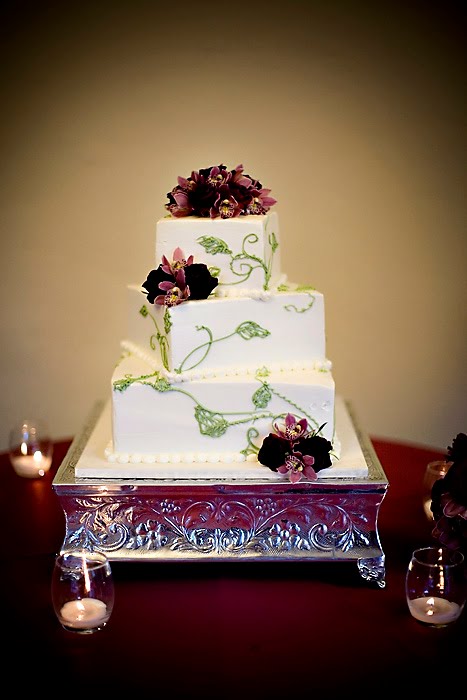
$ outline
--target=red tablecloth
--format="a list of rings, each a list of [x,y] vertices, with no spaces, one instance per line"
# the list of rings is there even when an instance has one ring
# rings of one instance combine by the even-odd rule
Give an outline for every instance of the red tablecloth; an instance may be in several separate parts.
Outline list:
[[[124,562],[111,563],[116,587],[115,607],[107,628],[93,635],[83,636],[64,631],[55,618],[50,599],[50,578],[55,556],[64,539],[64,516],[52,486],[53,477],[65,454],[70,442],[56,443],[52,470],[40,481],[17,477],[5,455],[0,455],[0,505],[2,540],[1,575],[3,651],[2,683],[12,682],[15,693],[41,690],[59,696],[95,696],[97,689],[111,697],[118,696],[180,698],[261,698],[342,697],[344,693],[366,697],[389,691],[433,694],[441,689],[446,697],[456,685],[464,686],[467,612],[451,627],[440,629],[424,628],[410,616],[405,599],[405,575],[412,549],[431,543],[431,527],[422,509],[422,482],[426,463],[444,455],[420,446],[373,439],[373,444],[390,483],[379,513],[379,533],[386,560],[386,586],[383,590],[361,579],[355,563],[236,562],[180,564]]]

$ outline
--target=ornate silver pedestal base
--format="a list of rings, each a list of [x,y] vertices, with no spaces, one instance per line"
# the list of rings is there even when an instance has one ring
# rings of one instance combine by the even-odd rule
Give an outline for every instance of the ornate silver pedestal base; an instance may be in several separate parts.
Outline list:
[[[265,482],[236,483],[223,481],[119,480],[75,480],[74,468],[88,440],[102,407],[99,403],[88,424],[72,445],[52,484],[65,513],[66,527],[63,550],[78,546],[90,546],[106,553],[112,560],[181,562],[198,561],[355,561],[363,579],[385,587],[385,559],[380,543],[377,525],[378,511],[389,484],[370,442],[353,423],[368,466],[368,478],[331,480],[311,483]]]

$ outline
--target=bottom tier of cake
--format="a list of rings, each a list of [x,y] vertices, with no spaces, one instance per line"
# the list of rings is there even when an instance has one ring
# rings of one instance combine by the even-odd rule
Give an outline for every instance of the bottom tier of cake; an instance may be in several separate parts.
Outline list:
[[[242,462],[250,458],[255,459],[265,437],[274,431],[274,423],[288,413],[307,420],[309,431],[319,431],[319,435],[333,444],[333,452],[337,456],[334,409],[335,387],[331,372],[325,369],[299,368],[280,371],[263,367],[247,373],[233,370],[231,374],[209,375],[185,374],[181,377],[168,377],[161,371],[156,371],[140,358],[131,354],[122,358],[114,371],[112,379],[112,440],[107,447],[106,454],[109,461],[123,463],[210,462]]]
[[[111,405],[109,401],[105,406],[75,467],[76,478],[95,479],[138,479],[209,480],[213,479],[243,481],[255,480],[280,483],[288,480],[287,476],[283,476],[259,463],[256,458],[240,462],[225,463],[221,462],[186,462],[148,463],[139,461],[135,462],[109,462],[105,455],[111,436]],[[364,478],[368,476],[368,465],[360,443],[355,431],[344,400],[340,397],[336,397],[335,406],[336,433],[339,443],[339,457],[332,457],[332,466],[319,472],[318,481],[327,481],[335,479]]]

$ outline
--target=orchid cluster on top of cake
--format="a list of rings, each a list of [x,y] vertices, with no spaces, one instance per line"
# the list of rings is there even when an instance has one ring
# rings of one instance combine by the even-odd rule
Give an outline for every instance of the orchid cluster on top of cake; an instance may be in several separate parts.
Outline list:
[[[245,215],[256,215],[265,214],[276,203],[275,199],[269,196],[271,190],[263,188],[260,182],[244,174],[243,165],[238,165],[235,169],[228,171],[225,165],[221,165],[193,171],[188,178],[179,177],[177,186],[167,195],[169,202],[165,208],[175,217],[194,216],[216,218],[229,218]]]
[[[289,282],[281,270],[278,215],[269,210],[276,202],[260,182],[245,174],[241,165],[230,171],[221,165],[192,172],[189,178],[178,178],[178,184],[168,195],[168,215],[157,222],[155,246],[157,265],[142,284],[128,286],[128,330],[122,345],[124,353],[112,376],[112,440],[106,452],[108,461],[174,464],[252,462],[270,468],[275,478],[316,479],[319,471],[329,466],[338,455],[334,418],[335,390],[330,361],[325,356],[324,296],[312,287]],[[277,426],[285,420],[284,431]]]

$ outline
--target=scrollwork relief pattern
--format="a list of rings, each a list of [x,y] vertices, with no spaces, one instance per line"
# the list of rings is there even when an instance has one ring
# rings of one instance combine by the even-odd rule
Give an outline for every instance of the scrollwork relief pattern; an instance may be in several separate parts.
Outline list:
[[[307,552],[318,552],[331,554],[350,552],[353,548],[364,549],[377,544],[374,519],[368,516],[368,503],[363,510],[357,500],[330,503],[328,497],[298,499],[289,497],[271,498],[248,497],[242,500],[223,496],[208,499],[180,498],[161,498],[140,499],[137,495],[118,499],[103,496],[74,499],[74,507],[68,516],[65,548],[76,546],[96,547],[108,552],[124,549],[142,553],[150,550],[155,553],[165,551],[224,557],[253,554],[261,556],[279,556],[283,553],[300,555]]]

